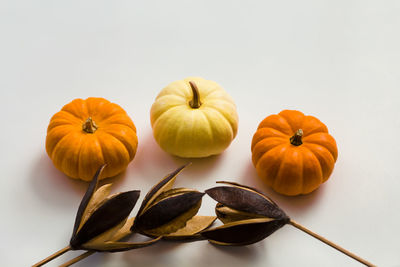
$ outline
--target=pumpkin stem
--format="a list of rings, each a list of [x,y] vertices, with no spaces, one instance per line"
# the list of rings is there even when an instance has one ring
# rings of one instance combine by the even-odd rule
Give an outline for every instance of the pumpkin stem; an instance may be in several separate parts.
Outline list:
[[[92,119],[90,116],[82,125],[82,130],[86,132],[87,133],[94,133],[98,128],[96,124]]]
[[[193,81],[189,81],[189,83],[191,87],[193,94],[193,98],[189,103],[190,107],[196,109],[200,107],[202,103],[200,102],[200,98],[199,91],[196,85]]]
[[[293,145],[298,146],[302,144],[303,143],[302,141],[303,131],[302,129],[298,129],[295,133],[290,139],[290,143]]]

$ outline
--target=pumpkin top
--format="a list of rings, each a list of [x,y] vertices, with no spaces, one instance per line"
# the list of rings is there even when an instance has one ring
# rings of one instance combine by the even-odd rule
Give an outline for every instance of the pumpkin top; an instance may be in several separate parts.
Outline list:
[[[93,134],[100,128],[100,124],[122,124],[126,125],[134,131],[136,132],[135,126],[125,111],[118,105],[103,98],[95,97],[90,97],[86,99],[75,99],[69,103],[63,106],[61,110],[53,116],[48,127],[48,132],[55,127],[63,125],[68,125],[75,126],[78,131],[87,134]]]
[[[228,94],[218,83],[198,77],[188,77],[187,79],[175,81],[166,86],[158,95],[155,102],[152,107],[151,112],[151,124],[154,125],[157,120],[169,111],[174,111],[180,114],[185,114],[188,116],[192,116],[186,111],[191,111],[195,113],[203,113],[207,116],[210,112],[215,113],[215,112],[219,113],[221,118],[225,119],[229,123],[233,130],[233,137],[236,136],[237,130],[237,120],[236,106],[232,98]]]
[[[278,114],[274,114],[267,117],[259,124],[257,131],[253,138],[252,145],[252,151],[258,142],[266,138],[274,138],[274,140],[281,140],[277,143],[283,142],[294,147],[302,147],[302,143],[313,143],[318,145],[322,145],[327,149],[328,149],[336,161],[338,154],[336,144],[332,136],[329,135],[327,127],[320,120],[313,116],[309,115],[305,115],[301,112],[296,110],[283,110]]]

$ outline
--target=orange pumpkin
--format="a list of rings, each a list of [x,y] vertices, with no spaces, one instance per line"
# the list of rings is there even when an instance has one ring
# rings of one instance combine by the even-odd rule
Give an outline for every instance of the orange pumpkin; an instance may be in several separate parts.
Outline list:
[[[252,160],[259,177],[269,186],[279,193],[286,195],[297,195],[310,193],[316,189],[329,178],[333,170],[338,154],[336,142],[333,137],[329,134],[326,126],[316,118],[312,116],[307,116],[298,111],[292,110],[284,110],[278,114],[271,115],[267,117],[262,121],[253,137],[252,144]]]
[[[57,113],[51,119],[47,130],[46,145],[46,151],[56,167],[70,177],[90,181],[98,168],[103,164],[107,164],[100,179],[108,177],[114,176],[123,171],[134,157],[136,152],[138,143],[135,125],[124,110],[120,106],[105,99],[92,97],[85,100],[81,99],[76,99],[66,105]]]

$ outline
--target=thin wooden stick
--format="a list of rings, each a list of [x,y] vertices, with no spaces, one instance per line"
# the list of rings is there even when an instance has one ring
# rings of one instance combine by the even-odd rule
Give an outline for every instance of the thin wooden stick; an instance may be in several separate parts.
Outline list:
[[[292,220],[291,219],[289,223],[293,226],[306,233],[321,241],[330,246],[350,257],[367,266],[371,267],[375,267],[377,266],[373,264],[360,257],[349,251],[332,242],[325,238],[315,233],[303,226]]]
[[[60,267],[67,267],[72,265],[79,261],[84,259],[95,253],[95,251],[88,251],[70,260],[59,266]]]
[[[70,246],[66,246],[66,247],[58,251],[44,259],[37,263],[31,266],[33,267],[37,267],[41,266],[58,257],[70,250],[71,250],[71,248]]]

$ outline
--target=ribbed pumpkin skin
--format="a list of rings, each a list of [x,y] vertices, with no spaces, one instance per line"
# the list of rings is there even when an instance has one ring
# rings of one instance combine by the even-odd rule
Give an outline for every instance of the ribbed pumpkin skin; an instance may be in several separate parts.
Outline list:
[[[284,110],[278,114],[271,115],[267,117],[262,121],[253,137],[252,144],[252,160],[259,177],[269,186],[279,193],[290,196],[310,193],[316,189],[329,178],[333,170],[338,154],[336,142],[333,137],[329,134],[326,126],[316,118],[312,116],[306,116],[301,112],[293,110]],[[299,128],[303,130],[302,144],[297,146],[291,144],[290,139]]]
[[[191,157],[198,158],[219,154],[225,150],[236,136],[238,125],[238,117],[234,102],[224,89],[215,82],[196,77],[190,77],[183,80],[173,82],[163,89],[157,97],[151,108],[150,115],[152,128],[155,139],[162,149],[169,153],[180,157],[191,158]],[[191,81],[197,85],[202,105],[198,108],[192,108],[189,104],[193,96],[189,82]]]
[[[102,179],[116,175],[123,171],[134,157],[136,152],[138,143],[135,125],[124,110],[120,106],[102,98],[96,98],[92,97],[85,100],[80,99],[76,99],[66,105],[57,113],[51,119],[47,130],[46,145],[46,151],[56,167],[71,178],[75,178],[90,181],[98,168],[105,163],[107,164],[100,179]],[[83,124],[90,116],[98,128],[94,133],[85,132],[82,127]]]

